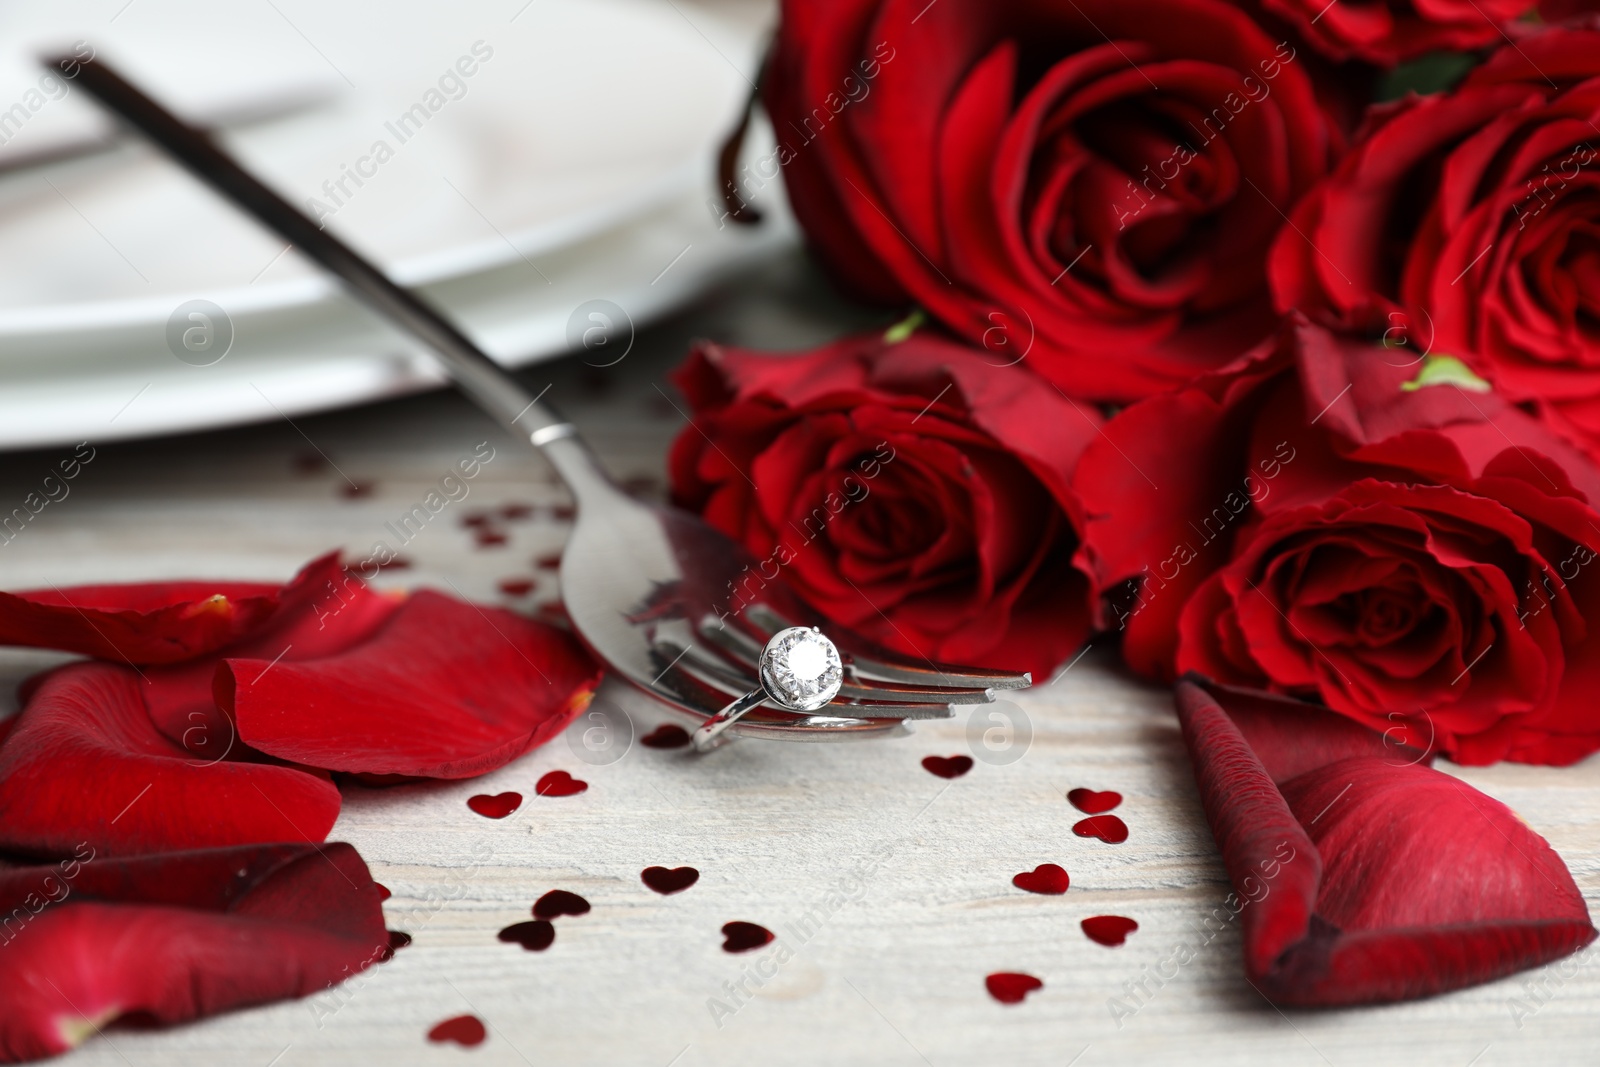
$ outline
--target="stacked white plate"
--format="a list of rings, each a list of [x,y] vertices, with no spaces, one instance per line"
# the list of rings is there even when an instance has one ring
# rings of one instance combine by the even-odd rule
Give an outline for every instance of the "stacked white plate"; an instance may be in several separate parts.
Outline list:
[[[781,204],[756,228],[722,223],[716,210],[713,156],[748,95],[759,42],[688,5],[654,0],[418,0],[374,6],[350,0],[282,0],[221,4],[192,0],[60,0],[0,8],[0,221],[0,449],[103,440],[274,418],[425,388],[442,380],[428,357],[349,300],[339,286],[145,145],[120,140],[89,99],[35,64],[37,54],[94,50],[191,121],[211,125],[246,164],[405,284],[420,287],[498,359],[514,365],[564,353],[586,332],[619,348],[627,332],[795,238]],[[110,141],[113,147],[83,155],[83,145]]]

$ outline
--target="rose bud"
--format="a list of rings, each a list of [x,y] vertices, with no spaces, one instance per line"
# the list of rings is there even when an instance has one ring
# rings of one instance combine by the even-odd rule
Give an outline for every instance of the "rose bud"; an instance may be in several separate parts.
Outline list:
[[[751,581],[782,580],[825,617],[909,657],[1033,673],[1040,681],[1080,646],[1088,628],[1088,583],[1073,563],[1080,514],[1066,479],[1101,420],[1091,409],[1071,402],[1021,368],[1005,366],[986,353],[915,332],[899,344],[874,335],[850,338],[801,355],[772,355],[702,343],[674,377],[694,411],[670,455],[674,498],[743,545],[759,563]]]

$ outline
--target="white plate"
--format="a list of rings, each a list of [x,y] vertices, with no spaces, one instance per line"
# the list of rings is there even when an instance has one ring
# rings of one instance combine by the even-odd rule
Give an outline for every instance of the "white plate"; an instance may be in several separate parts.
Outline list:
[[[725,30],[704,14],[646,0],[475,0],[371,6],[303,0],[221,5],[189,0],[0,6],[0,37],[12,51],[0,60],[0,116],[40,82],[26,55],[83,39],[196,122],[272,99],[321,99],[315,107],[227,134],[229,146],[297,204],[318,200],[329,225],[405,284],[426,286],[500,358],[515,363],[566,350],[566,319],[585,299],[610,298],[640,322],[693,295],[725,270],[790,237],[782,221],[753,232],[717,227],[708,208],[711,157],[749,89],[735,63],[753,66],[754,40]],[[420,387],[438,379],[431,367],[342,295],[337,285],[145,146],[133,144],[99,155],[0,175],[0,448],[196,428],[319,408]],[[224,309],[236,339],[224,362],[199,369],[177,360],[167,341],[167,323],[180,306],[200,298]],[[0,152],[26,153],[105,134],[103,119],[71,91],[31,112]],[[415,132],[397,121],[414,104],[437,107]],[[359,163],[369,176],[328,188]],[[380,141],[393,153],[380,165],[372,149]],[[231,388],[249,380],[250,404]]]

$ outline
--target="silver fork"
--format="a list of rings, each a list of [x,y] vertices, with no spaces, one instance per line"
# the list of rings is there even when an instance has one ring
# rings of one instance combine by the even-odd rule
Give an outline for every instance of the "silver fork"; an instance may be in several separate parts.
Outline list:
[[[78,82],[85,90],[217,191],[341,279],[359,300],[432,349],[464,394],[513,433],[541,450],[576,498],[578,515],[559,567],[563,600],[577,634],[603,664],[649,694],[711,725],[737,735],[790,740],[855,739],[905,733],[907,720],[950,717],[955,704],[989,702],[999,691],[1031,685],[1030,675],[944,665],[887,653],[854,634],[824,623],[780,581],[767,575],[741,547],[691,514],[634,500],[614,485],[571,424],[540,403],[445,318],[277,195],[217,147],[204,132],[187,126],[98,59],[79,63]],[[835,698],[815,711],[795,711],[763,691],[758,663],[768,641],[780,631],[796,626],[824,627],[842,659],[842,680]]]

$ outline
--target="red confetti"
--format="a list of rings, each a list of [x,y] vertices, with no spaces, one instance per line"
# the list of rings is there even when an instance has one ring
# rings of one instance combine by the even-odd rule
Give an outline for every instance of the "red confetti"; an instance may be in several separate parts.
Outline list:
[[[758,924],[741,921],[734,921],[726,924],[720,929],[725,939],[722,950],[731,953],[746,952],[766,945],[774,939],[773,932]]]
[[[1091,940],[1108,947],[1114,947],[1122,945],[1129,934],[1138,930],[1139,924],[1130,918],[1116,915],[1102,915],[1084,919],[1081,923],[1083,931]]]
[[[511,503],[503,506],[500,510],[500,516],[506,520],[517,521],[529,519],[535,513],[532,505],[524,503]]]
[[[587,790],[588,782],[573,778],[566,770],[556,770],[547,773],[538,780],[536,787],[536,795],[543,796],[563,797],[579,794]]]
[[[985,979],[986,988],[992,997],[1003,1004],[1019,1004],[1032,992],[1043,987],[1043,982],[1034,976],[1024,973],[1001,972],[988,975]]]
[[[561,558],[561,553],[557,552],[542,555],[535,558],[534,562],[535,566],[541,569],[559,569]]]
[[[541,896],[533,906],[532,912],[535,918],[545,920],[553,919],[564,915],[579,916],[589,912],[592,908],[585,898],[577,894],[563,890],[552,890]]]
[[[535,920],[516,923],[501,930],[497,936],[501,942],[520,944],[526,951],[543,951],[551,945],[555,938],[555,928],[551,922],[544,920]]]
[[[508,596],[515,597],[525,596],[537,588],[536,580],[525,578],[503,579],[498,586],[500,592]]]
[[[482,794],[471,796],[467,802],[468,807],[479,815],[493,819],[502,819],[515,812],[520,806],[523,800],[522,794],[512,791],[492,795]]]
[[[1076,823],[1073,828],[1074,834],[1081,837],[1094,837],[1113,844],[1125,842],[1130,834],[1126,825],[1117,815],[1094,815]]]
[[[1060,895],[1067,892],[1070,882],[1068,872],[1054,862],[1038,865],[1033,872],[1018,873],[1013,879],[1013,885],[1028,892],[1045,895]]]
[[[1088,815],[1096,815],[1111,811],[1120,805],[1123,799],[1120,793],[1113,791],[1099,792],[1085,788],[1074,788],[1067,793],[1067,798],[1072,805]]]
[[[506,534],[497,530],[480,528],[475,534],[475,545],[480,548],[503,546],[509,541]]]
[[[922,766],[931,773],[942,778],[951,779],[961,776],[969,772],[973,766],[973,759],[969,756],[959,755],[951,757],[931,756],[925,757],[922,761]]]
[[[361,499],[372,495],[376,486],[375,482],[368,480],[348,481],[340,487],[340,495],[346,499]]]
[[[444,1020],[433,1027],[428,1033],[428,1040],[432,1042],[454,1042],[465,1047],[471,1047],[482,1043],[487,1035],[485,1026],[475,1015],[467,1014]]]
[[[668,869],[660,866],[652,866],[644,870],[641,875],[642,880],[647,887],[660,894],[667,895],[683,891],[692,886],[698,881],[699,873],[696,868],[687,866]]]
[[[672,749],[688,745],[692,741],[690,734],[680,726],[673,724],[663,724],[658,726],[650,733],[640,738],[640,743],[647,747],[659,749]]]

